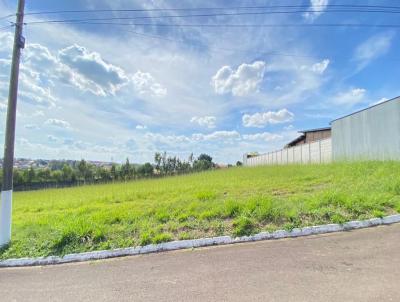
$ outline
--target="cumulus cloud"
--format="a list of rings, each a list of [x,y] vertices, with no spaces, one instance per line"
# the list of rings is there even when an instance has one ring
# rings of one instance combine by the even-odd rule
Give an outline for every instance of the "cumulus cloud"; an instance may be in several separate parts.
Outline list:
[[[43,87],[40,83],[40,78],[33,77],[25,72],[21,72],[20,77],[21,89],[19,90],[19,94],[23,100],[37,105],[54,107],[57,100],[52,94],[50,87]]]
[[[216,131],[210,134],[203,134],[199,133],[195,134],[192,135],[192,139],[195,141],[207,141],[220,140],[224,141],[225,140],[229,140],[240,139],[240,134],[236,131]]]
[[[52,118],[45,121],[45,125],[48,125],[60,128],[69,129],[71,128],[71,126],[69,122],[63,120]]]
[[[169,145],[174,145],[178,143],[188,143],[190,142],[190,138],[186,136],[182,135],[165,135],[157,133],[155,133],[147,132],[144,137],[148,141],[156,142]]]
[[[365,67],[373,60],[387,53],[391,47],[392,43],[395,33],[391,31],[385,32],[374,35],[369,38],[358,46],[355,51],[353,56],[355,60],[359,62],[359,67],[360,69]]]
[[[161,85],[162,84],[156,82],[152,75],[150,73],[142,72],[139,69],[132,77],[132,81],[134,85],[134,87],[136,91],[139,95],[149,95],[157,97],[162,97],[166,95],[167,93],[167,89]]]
[[[207,143],[211,141],[217,143],[222,143],[220,144],[228,143],[244,141],[249,141],[253,142],[257,141],[262,142],[268,142],[281,140],[283,137],[282,135],[266,132],[250,134],[241,134],[237,131],[233,130],[230,131],[226,130],[221,131],[216,131],[209,134],[199,133],[195,133],[189,136],[181,135],[165,135],[158,133],[146,133],[145,138],[151,141],[168,145],[176,147],[177,144],[189,144],[187,143],[196,144]]]
[[[217,94],[224,94],[231,93],[235,96],[245,96],[259,91],[260,85],[264,77],[266,63],[262,61],[256,61],[251,64],[242,64],[235,70],[228,66],[224,66],[220,69],[217,72],[212,78],[211,83],[214,89]]]
[[[322,15],[325,10],[326,10],[329,3],[329,0],[310,0],[310,5],[309,12],[308,12],[303,15],[305,19],[310,20],[308,21],[313,21],[321,15]]]
[[[190,122],[198,124],[199,126],[206,127],[211,129],[216,127],[216,117],[214,116],[207,116],[199,117],[195,116],[191,118]]]
[[[23,63],[21,67],[21,93],[27,100],[38,104],[47,105],[54,105],[56,98],[52,95],[51,89],[54,85],[54,81],[59,81],[64,84],[71,85],[80,90],[89,92],[97,96],[101,96],[105,97],[114,95],[124,87],[130,85],[139,96],[154,96],[158,97],[167,95],[167,90],[159,83],[154,78],[150,73],[139,71],[133,74],[129,74],[125,70],[118,66],[108,62],[97,52],[89,50],[85,47],[75,44],[59,50],[54,56],[49,49],[42,45],[33,43],[28,45],[25,50]],[[1,64],[10,65],[9,60],[2,59]]]
[[[266,132],[262,132],[264,133],[260,133],[243,135],[243,138],[244,140],[255,141],[259,140],[268,142],[273,141],[275,141],[283,138],[283,136],[277,134]]]
[[[129,79],[124,70],[121,68],[105,61],[99,53],[90,51],[84,47],[74,44],[59,51],[58,55],[60,62],[69,67],[86,81],[86,85],[94,86],[97,94],[102,95],[113,94],[128,83]],[[81,81],[80,84],[84,84]],[[82,80],[82,78],[78,79]]]
[[[337,105],[343,105],[351,107],[352,106],[360,103],[363,102],[366,92],[366,90],[362,88],[354,88],[347,91],[343,92],[340,93],[333,98],[333,103]]]
[[[293,120],[294,116],[294,114],[286,109],[282,109],[276,112],[272,111],[271,111],[260,113],[256,113],[252,115],[247,114],[243,115],[242,120],[244,126],[247,127],[255,127],[262,128],[269,124],[276,124],[289,122]]]

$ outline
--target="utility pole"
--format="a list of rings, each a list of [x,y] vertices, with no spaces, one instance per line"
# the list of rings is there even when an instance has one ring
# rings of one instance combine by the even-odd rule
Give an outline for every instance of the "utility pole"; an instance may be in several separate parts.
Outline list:
[[[13,50],[11,70],[7,114],[4,148],[3,171],[3,175],[0,210],[0,247],[9,243],[11,239],[11,227],[12,205],[13,177],[14,151],[16,116],[16,112],[18,89],[19,70],[21,49],[24,49],[25,40],[22,34],[25,0],[19,0],[16,16],[15,30]]]

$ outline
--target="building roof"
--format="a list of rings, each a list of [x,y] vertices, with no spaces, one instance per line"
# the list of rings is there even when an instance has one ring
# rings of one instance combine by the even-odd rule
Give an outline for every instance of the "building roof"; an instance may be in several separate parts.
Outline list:
[[[287,147],[297,143],[303,140],[304,138],[305,140],[305,136],[304,134],[300,136],[291,141],[285,145]]]
[[[400,96],[397,96],[397,97],[381,102],[370,106],[360,110],[354,112],[341,117],[335,119],[330,122],[330,124],[331,124],[336,121],[350,116],[370,109],[375,107],[380,106],[386,103],[393,101],[398,100],[400,101]]]
[[[324,128],[320,128],[310,129],[306,130],[298,131],[298,133],[303,133],[303,134],[311,132],[315,132],[322,131],[331,130],[331,127],[322,127]]]

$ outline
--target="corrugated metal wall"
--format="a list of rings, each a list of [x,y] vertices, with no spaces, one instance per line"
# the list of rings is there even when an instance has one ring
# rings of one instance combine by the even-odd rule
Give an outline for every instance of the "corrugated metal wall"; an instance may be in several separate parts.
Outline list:
[[[319,163],[330,162],[332,158],[332,153],[331,138],[307,144],[302,144],[294,147],[268,153],[249,158],[244,158],[244,165],[247,166],[270,165],[300,163],[306,164],[309,163]]]
[[[373,159],[382,160],[400,160],[400,98],[397,98],[355,113],[332,122],[332,146],[333,160],[369,160]]]

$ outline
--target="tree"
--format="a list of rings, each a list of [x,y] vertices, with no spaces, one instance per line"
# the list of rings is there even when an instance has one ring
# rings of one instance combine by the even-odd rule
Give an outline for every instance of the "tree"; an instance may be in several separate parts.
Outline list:
[[[196,171],[201,171],[208,170],[214,167],[215,165],[212,161],[212,157],[206,154],[201,154],[196,161],[194,161],[193,165],[193,169]]]
[[[199,162],[201,160],[207,161],[211,163],[212,163],[212,157],[206,154],[201,154],[198,158]]]
[[[237,161],[236,164],[236,166],[241,166],[244,164],[240,161]]]
[[[156,166],[156,170],[159,171],[160,171],[162,157],[160,153],[158,152],[156,152],[154,157],[154,161]]]
[[[79,162],[78,167],[79,175],[83,181],[84,180],[85,180],[86,173],[87,167],[86,161],[83,159]]]
[[[110,172],[111,176],[111,177],[112,180],[116,180],[117,178],[117,174],[116,165],[114,164],[112,164]]]
[[[64,164],[61,171],[62,171],[62,179],[65,183],[66,182],[72,181],[72,177],[73,171],[71,167],[69,165],[65,164]]]
[[[27,173],[27,182],[31,184],[34,182],[36,175],[35,171],[33,167],[34,166],[30,166],[30,167]]]
[[[143,177],[148,177],[153,175],[153,170],[154,170],[153,166],[150,163],[146,163],[142,165],[138,168],[138,174]]]
[[[127,180],[131,178],[131,168],[128,157],[126,160],[125,166],[124,164],[121,168],[121,174],[124,179]]]

